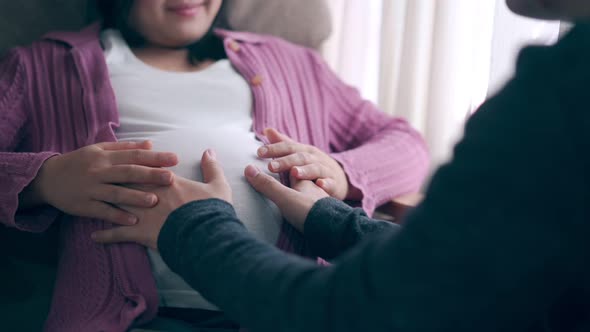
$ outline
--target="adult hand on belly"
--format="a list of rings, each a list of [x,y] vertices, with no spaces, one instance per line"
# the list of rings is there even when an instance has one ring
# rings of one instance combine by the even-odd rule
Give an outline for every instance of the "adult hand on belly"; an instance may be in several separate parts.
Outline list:
[[[258,149],[258,155],[262,158],[276,158],[267,165],[270,171],[276,173],[289,172],[289,175],[299,180],[308,180],[315,181],[315,184],[321,188],[332,197],[342,200],[346,199],[357,200],[362,198],[360,191],[351,185],[346,174],[341,165],[327,154],[314,146],[299,143],[274,129],[270,128],[263,131],[271,144],[265,146]]]
[[[35,192],[40,204],[49,204],[66,213],[77,216],[101,219],[117,224],[127,225],[137,223],[137,217],[114,206],[118,205],[127,205],[139,207],[153,207],[157,202],[158,197],[152,193],[126,188],[121,184],[148,184],[164,186],[170,185],[173,175],[170,171],[159,168],[173,166],[178,162],[175,154],[151,151],[151,142],[145,142],[119,142],[95,144],[61,155],[50,158],[44,163],[35,179],[31,184],[29,190]]]
[[[123,208],[138,216],[140,221],[137,225],[133,226],[120,227],[93,233],[92,237],[96,242],[102,243],[134,242],[157,250],[157,241],[161,228],[168,217],[173,211],[189,202],[214,198],[232,203],[232,191],[225,178],[223,170],[212,150],[208,150],[203,153],[201,161],[201,167],[203,178],[203,183],[176,176],[171,186],[158,188],[154,190],[160,199],[157,205],[153,208],[141,209],[125,206]]]

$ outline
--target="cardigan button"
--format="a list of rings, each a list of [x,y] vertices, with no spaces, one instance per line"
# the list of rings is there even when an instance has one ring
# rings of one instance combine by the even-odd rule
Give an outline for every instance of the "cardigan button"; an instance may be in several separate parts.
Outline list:
[[[228,42],[228,46],[232,51],[237,53],[238,52],[240,51],[240,44],[234,40],[232,40]]]
[[[260,86],[263,82],[263,77],[260,75],[255,75],[251,80],[251,84],[254,86]]]

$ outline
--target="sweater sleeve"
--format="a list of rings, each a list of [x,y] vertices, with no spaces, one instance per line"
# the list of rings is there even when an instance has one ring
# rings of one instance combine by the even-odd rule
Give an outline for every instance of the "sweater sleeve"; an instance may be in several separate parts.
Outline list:
[[[330,141],[333,152],[331,156],[341,164],[351,184],[363,193],[362,206],[370,216],[377,207],[394,198],[405,194],[419,191],[428,172],[430,159],[425,142],[420,133],[413,129],[406,120],[385,114],[369,101],[363,99],[357,89],[344,83],[315,52],[310,50],[310,55],[314,61],[318,78],[324,88],[326,108],[330,113]]]
[[[0,223],[26,231],[39,232],[46,230],[58,215],[58,211],[50,207],[41,207],[23,211],[18,211],[19,201],[19,194],[33,181],[45,160],[57,154],[53,152],[30,153],[26,152],[17,152],[20,144],[26,134],[28,118],[25,99],[26,87],[26,71],[18,49],[14,49],[0,62],[0,196]]]
[[[245,326],[257,331],[345,332],[350,331],[527,331],[538,321],[555,312],[556,305],[587,288],[589,246],[587,156],[588,141],[577,140],[588,135],[586,91],[590,79],[586,52],[581,52],[580,45],[590,45],[587,40],[570,39],[571,55],[558,65],[559,51],[533,49],[523,52],[516,78],[498,95],[487,102],[469,122],[464,139],[456,148],[453,160],[436,173],[423,203],[410,214],[401,230],[360,244],[328,267],[321,267],[303,259],[286,254],[269,245],[256,241],[239,221],[229,203],[215,200],[190,203],[171,214],[160,235],[158,245],[167,264],[207,298]],[[564,323],[571,327],[573,311],[564,315]],[[574,310],[585,310],[579,302]]]
[[[400,229],[399,225],[384,221],[369,218],[363,210],[359,208],[353,208],[334,198],[325,198],[316,202],[310,211],[306,219],[305,226],[305,239],[314,253],[326,259],[333,259],[367,238],[390,232],[394,233]]]

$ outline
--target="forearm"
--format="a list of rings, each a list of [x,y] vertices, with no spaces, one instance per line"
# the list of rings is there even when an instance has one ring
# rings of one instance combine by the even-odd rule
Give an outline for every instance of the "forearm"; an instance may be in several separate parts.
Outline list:
[[[399,230],[399,226],[389,222],[371,219],[366,214],[362,209],[354,209],[340,201],[332,198],[325,198],[315,203],[307,216],[304,228],[305,232],[305,239],[312,249],[315,254],[326,259],[333,259],[368,237],[390,232],[394,233]]]
[[[172,214],[162,230],[158,244],[165,262],[194,288],[244,326],[259,331],[351,332],[360,330],[381,331],[500,331],[522,331],[546,311],[572,279],[562,273],[580,264],[579,255],[572,255],[572,251],[582,249],[568,243],[572,239],[569,233],[555,234],[550,220],[542,220],[532,241],[522,241],[530,238],[528,228],[516,221],[518,213],[507,228],[499,228],[491,222],[495,216],[483,217],[478,228],[469,227],[471,218],[461,218],[455,213],[443,214],[442,219],[432,218],[430,210],[443,213],[442,206],[420,208],[411,216],[407,228],[396,234],[388,233],[353,249],[330,267],[320,267],[309,261],[286,254],[271,246],[255,240],[239,222],[228,204],[220,201],[202,201],[184,206]],[[557,255],[554,248],[567,248]]]
[[[372,252],[367,251],[361,256],[356,252],[354,263],[330,268],[322,267],[309,260],[285,254],[272,246],[256,241],[236,218],[232,208],[224,202],[210,200],[191,203],[174,212],[170,217],[161,232],[158,244],[162,255],[169,266],[206,297],[243,325],[258,331],[319,331],[359,331],[367,319],[374,321],[376,327],[373,331],[386,331],[384,321],[388,317],[379,317],[378,309],[388,305],[383,298],[375,300],[369,291],[361,287],[364,271],[360,266]],[[336,319],[346,312],[352,313],[352,325]]]

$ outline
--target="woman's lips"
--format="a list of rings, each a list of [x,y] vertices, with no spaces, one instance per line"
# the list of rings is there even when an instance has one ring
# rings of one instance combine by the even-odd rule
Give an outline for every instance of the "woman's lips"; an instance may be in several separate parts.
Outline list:
[[[204,6],[204,2],[199,2],[201,3],[191,4],[183,4],[175,6],[171,6],[167,9],[177,15],[185,17],[192,17],[196,15],[202,10]]]

